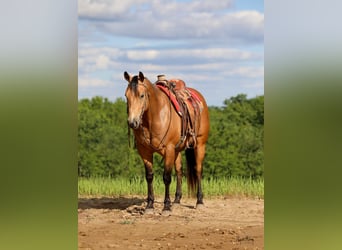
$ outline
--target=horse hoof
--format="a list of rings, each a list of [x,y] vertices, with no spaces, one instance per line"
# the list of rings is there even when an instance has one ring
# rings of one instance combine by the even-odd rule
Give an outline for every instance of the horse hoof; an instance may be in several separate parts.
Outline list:
[[[162,212],[162,216],[171,216],[171,210],[163,210]]]
[[[154,209],[152,208],[149,208],[145,209],[144,215],[145,214],[146,215],[150,215],[154,214]]]
[[[203,203],[198,203],[200,204],[196,204],[196,209],[201,210],[205,209],[205,207]]]
[[[172,207],[180,207],[180,203],[178,202],[174,203],[173,202]]]

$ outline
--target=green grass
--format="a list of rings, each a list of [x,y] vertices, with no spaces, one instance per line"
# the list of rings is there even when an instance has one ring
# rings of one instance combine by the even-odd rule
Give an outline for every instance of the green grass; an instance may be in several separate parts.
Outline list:
[[[147,196],[147,185],[144,178],[135,178],[131,179],[119,178],[97,177],[90,178],[78,178],[78,192],[79,196],[115,196],[138,195]],[[202,187],[205,197],[234,196],[255,197],[264,198],[264,180],[262,179],[255,180],[243,178],[234,177],[230,178],[224,178],[213,180],[204,179],[202,182]],[[153,183],[154,191],[156,196],[164,196],[164,186],[162,178],[155,178]],[[176,180],[173,178],[170,188],[170,192],[173,196],[175,192],[176,186]],[[183,195],[188,195],[186,180],[184,178],[182,187]]]

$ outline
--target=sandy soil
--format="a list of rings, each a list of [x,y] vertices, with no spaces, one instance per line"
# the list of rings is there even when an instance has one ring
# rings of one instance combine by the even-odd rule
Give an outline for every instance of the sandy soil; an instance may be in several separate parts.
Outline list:
[[[226,198],[204,199],[205,207],[200,209],[195,209],[196,200],[188,198],[182,199],[182,205],[173,206],[171,214],[162,214],[163,200],[160,196],[155,200],[155,211],[151,214],[144,214],[145,199],[141,197],[121,197],[115,198],[103,197],[101,198],[79,198],[78,213],[78,249],[85,249],[210,249],[264,249],[264,200],[245,198]]]

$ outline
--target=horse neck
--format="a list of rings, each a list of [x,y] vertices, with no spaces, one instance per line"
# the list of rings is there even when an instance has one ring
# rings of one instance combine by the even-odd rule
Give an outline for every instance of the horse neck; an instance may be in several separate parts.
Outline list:
[[[146,112],[146,116],[145,122],[148,123],[152,122],[154,119],[158,119],[160,117],[156,114],[159,114],[162,108],[166,106],[164,105],[167,104],[167,100],[166,96],[162,93],[160,89],[151,83],[149,81],[146,85],[148,90],[149,96],[149,104],[148,108]]]

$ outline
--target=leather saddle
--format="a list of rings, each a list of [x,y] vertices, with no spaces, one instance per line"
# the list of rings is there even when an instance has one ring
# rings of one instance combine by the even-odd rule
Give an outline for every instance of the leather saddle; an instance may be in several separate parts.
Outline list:
[[[173,79],[167,80],[164,75],[158,75],[158,79],[155,84],[168,96],[178,114],[181,118],[182,125],[181,126],[181,136],[180,141],[176,144],[176,149],[186,141],[186,148],[192,148],[196,147],[197,141],[197,134],[199,129],[200,121],[200,115],[203,108],[203,105],[201,100],[195,92],[187,88],[185,82],[179,79]]]

